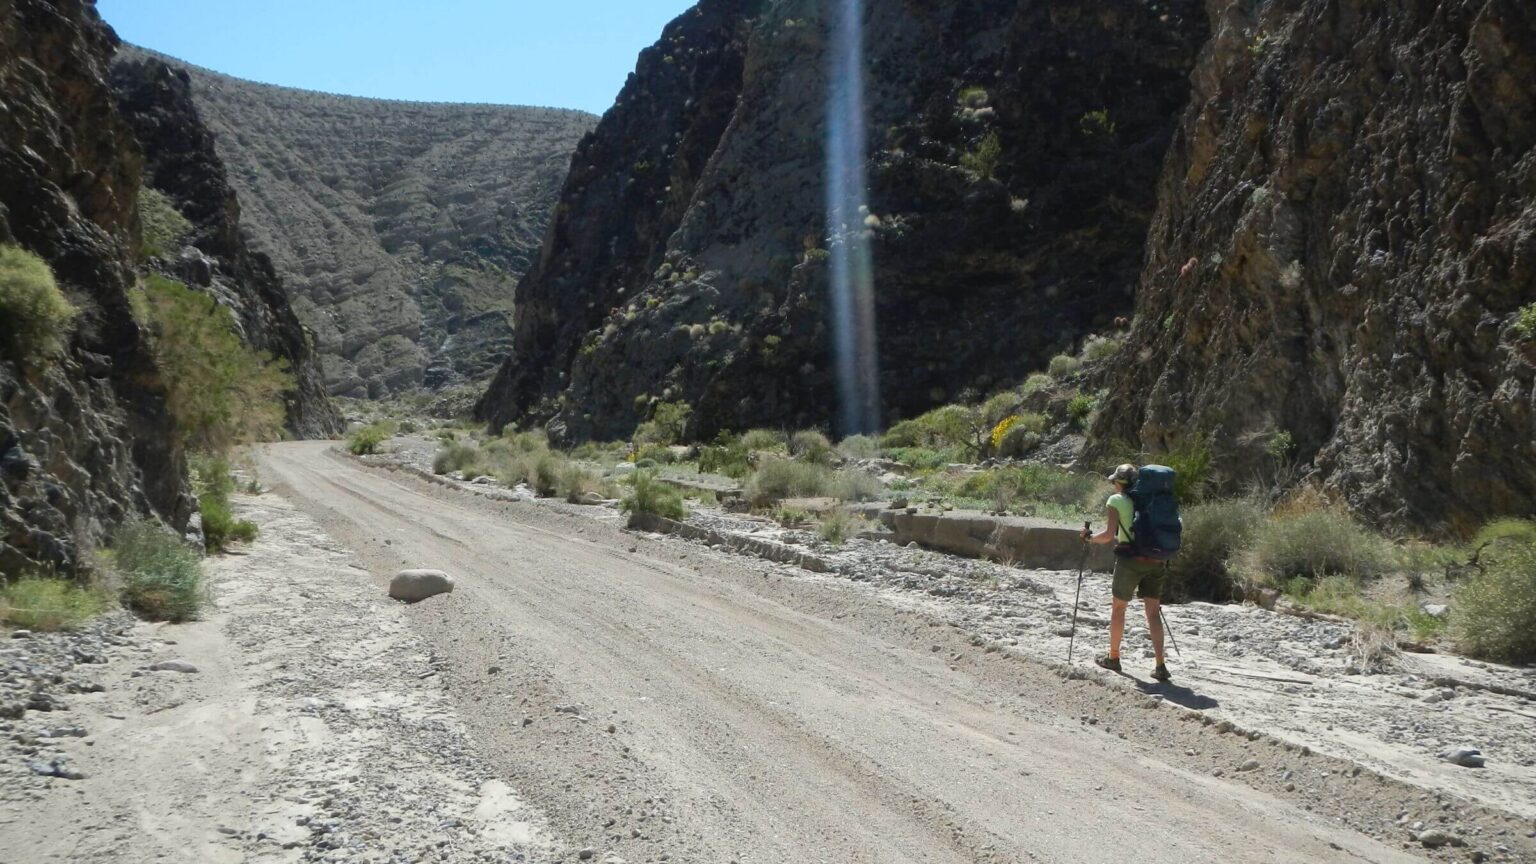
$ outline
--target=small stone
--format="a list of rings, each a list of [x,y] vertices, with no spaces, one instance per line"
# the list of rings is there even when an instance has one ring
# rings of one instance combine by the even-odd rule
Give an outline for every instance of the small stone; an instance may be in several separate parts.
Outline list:
[[[1470,747],[1457,747],[1439,754],[1440,758],[1444,760],[1460,766],[1477,768],[1484,767],[1486,761],[1479,749]]]
[[[1418,834],[1416,838],[1419,843],[1427,848],[1436,848],[1448,845],[1456,844],[1459,839],[1444,829],[1432,828]]]
[[[1260,765],[1259,761],[1254,759],[1250,759],[1241,764],[1238,770],[1244,772],[1258,769]]]
[[[198,673],[199,671],[196,666],[187,661],[179,659],[174,659],[159,662],[152,664],[147,668],[151,671],[162,671],[189,674]]]
[[[578,706],[572,705],[557,705],[554,709],[556,713],[560,713],[576,715],[580,715],[580,710]]]
[[[32,637],[32,631],[24,629],[19,629],[12,632],[11,638],[16,639],[27,639]]]
[[[596,851],[589,847],[581,849],[578,853],[578,858],[581,860],[590,860],[595,856]]]

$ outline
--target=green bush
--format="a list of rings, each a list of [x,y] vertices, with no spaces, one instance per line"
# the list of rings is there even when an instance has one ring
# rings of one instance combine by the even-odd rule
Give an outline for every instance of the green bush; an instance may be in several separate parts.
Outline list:
[[[887,450],[887,456],[893,460],[919,470],[938,470],[957,460],[959,455],[949,450],[936,450],[925,447],[895,447]]]
[[[1536,302],[1532,302],[1519,309],[1514,326],[1515,331],[1521,338],[1529,340],[1536,339]]]
[[[898,422],[881,437],[881,447],[887,449],[918,447],[937,449],[958,448],[972,455],[979,453],[993,426],[983,422],[981,409],[974,406],[955,404],[941,407],[914,418]]]
[[[838,452],[846,458],[853,459],[870,459],[877,458],[880,454],[879,440],[871,436],[859,434],[846,437],[837,445]]]
[[[851,536],[862,530],[862,520],[839,508],[830,511],[822,515],[818,527],[818,534],[822,539],[835,545],[842,545]]]
[[[523,454],[535,454],[547,451],[549,447],[547,433],[541,429],[518,431],[510,425],[503,430],[502,439],[512,452]]]
[[[14,245],[0,244],[0,349],[7,358],[19,363],[41,363],[59,355],[63,352],[78,312],[60,290],[48,265],[43,259]]]
[[[739,479],[747,477],[751,472],[749,451],[744,439],[727,432],[721,432],[714,443],[700,448],[698,464],[700,473],[714,474]]]
[[[560,494],[561,486],[561,478],[564,467],[564,460],[555,454],[547,452],[536,457],[533,466],[533,480],[532,485],[537,495],[541,497],[554,497]]]
[[[134,520],[124,524],[116,533],[111,553],[112,566],[121,580],[121,595],[125,605],[151,620],[185,621],[196,617],[207,596],[199,558],[196,551],[156,524],[141,520]]]
[[[1247,499],[1227,499],[1185,507],[1181,513],[1184,526],[1180,551],[1170,562],[1167,598],[1175,601],[1189,599],[1221,602],[1241,596],[1242,588],[1229,569],[1229,563],[1237,552],[1246,548],[1266,517],[1266,510],[1258,502]]]
[[[1001,157],[1002,149],[999,134],[995,130],[989,132],[983,137],[974,150],[963,154],[960,159],[961,166],[973,172],[981,179],[993,179]]]
[[[239,339],[233,314],[211,297],[172,280],[150,275],[143,290],[153,335],[154,352],[160,365],[169,409],[183,442],[196,451],[220,452],[232,445],[280,438],[286,410],[281,396],[295,386],[286,361],[252,349]]]
[[[1086,426],[1091,415],[1097,407],[1097,400],[1094,396],[1084,393],[1078,393],[1069,400],[1067,407],[1067,413],[1074,424],[1081,428]]]
[[[1508,518],[1494,521],[1484,526],[1475,536],[1473,542],[1475,548],[1508,541],[1536,546],[1536,520]]]
[[[1385,541],[1357,523],[1344,508],[1325,507],[1274,518],[1258,527],[1247,563],[1260,579],[1274,585],[1282,585],[1294,578],[1318,579],[1334,575],[1346,576],[1359,580],[1376,577],[1385,572],[1392,564],[1391,549]]]
[[[1020,400],[1019,394],[1012,391],[1004,391],[993,396],[984,402],[980,408],[981,422],[993,428],[1007,417],[1014,414]]]
[[[232,541],[249,542],[255,539],[259,530],[254,523],[236,518],[230,499],[235,487],[229,464],[224,458],[200,455],[193,458],[194,489],[197,493],[202,526],[207,552],[223,552]]]
[[[671,445],[679,443],[684,440],[687,423],[692,411],[691,405],[680,401],[656,403],[650,420],[637,427],[634,438],[640,442],[662,445]]]
[[[1122,343],[1120,339],[1110,337],[1092,336],[1085,341],[1082,350],[1082,357],[1088,361],[1099,361],[1112,356],[1119,351]]]
[[[137,207],[141,225],[142,249],[144,257],[160,257],[177,252],[193,229],[193,225],[176,207],[169,197],[148,185],[140,188]]]
[[[804,524],[810,520],[810,515],[807,511],[797,508],[779,506],[772,511],[771,518],[783,528],[795,528]]]
[[[638,471],[633,475],[631,492],[623,498],[620,505],[622,512],[630,515],[632,525],[635,516],[643,514],[655,515],[681,522],[687,518],[688,510],[677,490],[661,481],[651,471]]]
[[[349,433],[346,446],[349,452],[355,455],[368,455],[378,453],[380,445],[392,435],[389,425],[382,423],[375,423],[368,426],[358,428]]]
[[[37,631],[73,630],[101,612],[104,605],[100,596],[94,592],[83,589],[64,579],[33,576],[27,576],[0,588],[0,618],[15,627]]]
[[[744,433],[741,437],[741,443],[749,451],[773,451],[787,448],[787,436],[781,431],[770,429],[752,429]]]
[[[569,503],[578,503],[580,498],[587,493],[595,493],[605,498],[610,497],[607,485],[595,474],[577,465],[566,462],[560,470],[559,490]]]
[[[1077,358],[1066,354],[1060,354],[1051,358],[1048,365],[1049,374],[1054,379],[1070,376],[1079,371],[1082,364]]]
[[[846,502],[863,502],[877,500],[885,495],[885,489],[878,479],[866,472],[854,468],[837,472],[833,478],[829,488],[830,494],[834,497]]]
[[[1451,632],[1458,646],[1470,656],[1507,663],[1528,663],[1536,661],[1536,544],[1507,539],[1485,547],[1479,555],[1480,573],[1459,587],[1453,595],[1451,606]]]
[[[434,473],[442,475],[459,472],[467,479],[472,479],[489,474],[482,453],[476,445],[457,442],[448,442],[435,456],[433,464]]]
[[[1182,504],[1193,504],[1203,499],[1214,483],[1213,458],[1209,447],[1202,441],[1195,441],[1155,455],[1149,459],[1148,464],[1160,464],[1171,468],[1176,472],[1175,489],[1176,499]]]
[[[758,506],[787,498],[822,497],[828,494],[831,478],[831,471],[823,466],[784,459],[768,459],[761,464],[747,485],[747,495]]]
[[[834,450],[828,437],[817,429],[796,431],[790,438],[788,448],[791,455],[813,464],[829,464],[834,454]]]

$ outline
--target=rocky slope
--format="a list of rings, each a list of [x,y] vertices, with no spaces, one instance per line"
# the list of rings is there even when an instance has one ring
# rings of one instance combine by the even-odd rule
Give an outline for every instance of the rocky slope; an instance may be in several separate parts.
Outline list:
[[[332,437],[342,432],[343,423],[325,393],[323,377],[310,335],[301,326],[267,255],[252,252],[241,235],[241,208],[214,147],[214,141],[194,106],[188,74],[153,58],[121,60],[112,67],[112,79],[121,113],[133,130],[145,154],[145,184],[161,191],[194,226],[185,249],[166,250],[167,258],[155,263],[173,277],[212,293],[236,313],[245,343],[287,360],[297,387],[285,396],[288,429],[298,437]]]
[[[644,52],[616,104],[578,150],[540,260],[518,287],[513,352],[476,410],[484,420],[545,422],[564,439],[625,436],[656,399],[682,399],[694,406],[692,435],[754,425],[829,425],[836,406],[830,359],[823,191],[830,5],[809,0],[703,0]],[[1015,381],[1087,330],[1129,310],[1166,143],[1189,91],[1188,73],[1207,34],[1206,18],[1194,0],[1115,5],[1097,0],[904,3],[870,3],[866,16],[871,215],[882,391],[888,421],[958,396]]]
[[[1119,360],[1111,397],[1093,432],[1099,441],[1138,440],[1153,450],[1203,440],[1216,451],[1229,481],[1244,481],[1270,460],[1269,445],[1290,435],[1296,457],[1357,508],[1386,523],[1459,529],[1495,515],[1536,511],[1536,341],[1513,326],[1517,309],[1536,300],[1536,11],[1523,0],[1279,0],[1211,3],[1215,35],[1204,51],[1161,185],[1129,350]],[[1176,275],[1191,257],[1198,262],[1182,280]]]
[[[174,61],[189,72],[195,105],[209,127],[243,206],[243,220],[254,248],[269,255],[288,288],[299,318],[315,332],[329,391],[336,395],[381,397],[425,386],[432,388],[487,377],[505,353],[511,329],[512,289],[536,253],[575,145],[594,120],[583,112],[523,107],[416,103],[343,97],[247,82]],[[136,50],[127,56],[142,58],[152,55]]]
[[[39,565],[71,570],[81,554],[130,512],[157,513],[178,528],[185,528],[193,506],[185,490],[184,458],[175,440],[145,333],[135,321],[129,305],[138,228],[136,206],[142,163],[132,133],[118,115],[106,78],[115,37],[85,0],[11,0],[0,7],[0,241],[13,243],[44,258],[81,316],[63,357],[44,368],[0,357],[0,571],[9,576]]]

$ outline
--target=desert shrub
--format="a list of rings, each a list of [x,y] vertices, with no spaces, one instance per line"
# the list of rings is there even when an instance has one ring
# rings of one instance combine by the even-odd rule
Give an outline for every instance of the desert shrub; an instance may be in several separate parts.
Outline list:
[[[1028,376],[1020,389],[1021,396],[1025,398],[1054,386],[1055,380],[1049,373],[1037,372]]]
[[[951,462],[956,461],[958,454],[948,450],[936,450],[925,447],[895,447],[887,450],[887,456],[893,460],[919,470],[936,470],[944,467]]]
[[[1357,523],[1346,509],[1335,507],[1323,508],[1277,517],[1262,524],[1257,530],[1247,563],[1261,580],[1280,586],[1295,577],[1315,579],[1336,575],[1348,576],[1357,580],[1378,576],[1392,564],[1391,549],[1385,541]]]
[[[140,190],[137,207],[141,225],[142,249],[144,257],[159,257],[176,252],[193,229],[192,223],[180,212],[169,198],[158,190],[144,185]]]
[[[1536,546],[1536,520],[1508,518],[1490,522],[1477,532],[1473,541],[1474,547],[1481,547],[1503,542],[1521,543]]]
[[[829,487],[830,494],[834,497],[847,502],[862,502],[876,500],[884,495],[885,489],[878,479],[864,471],[851,469],[836,472]]]
[[[1519,309],[1514,326],[1515,331],[1520,337],[1528,340],[1536,339],[1536,302],[1532,302]]]
[[[635,516],[643,514],[655,515],[681,522],[687,518],[688,512],[679,491],[659,480],[652,471],[638,471],[633,475],[630,493],[623,498],[620,505],[622,512],[630,515],[632,524]]]
[[[552,452],[546,452],[535,457],[533,462],[532,485],[537,495],[541,497],[554,497],[561,493],[561,479],[564,467],[564,460]]]
[[[415,421],[409,420],[403,420],[398,425],[398,430],[399,434],[406,435],[413,434],[420,431],[420,427]]]
[[[38,363],[62,354],[78,312],[60,290],[48,265],[43,259],[14,245],[0,244],[0,349],[6,357],[19,363]]]
[[[1042,440],[1042,436],[1039,432],[1033,431],[1021,423],[1014,423],[1005,433],[994,448],[995,455],[1006,458],[1019,458],[1025,456],[1039,446]]]
[[[798,508],[779,506],[772,511],[771,518],[782,527],[789,528],[794,528],[804,524],[810,520],[810,514],[806,511]]]
[[[1045,465],[1032,463],[1023,465],[979,472],[965,476],[952,492],[966,498],[1014,501],[1034,501],[1063,505],[1080,506],[1087,496],[1101,487],[1102,481],[1091,475],[1073,473]]]
[[[512,452],[523,454],[534,454],[544,452],[550,449],[547,434],[541,429],[519,431],[509,426],[503,430],[502,439]]]
[[[255,539],[259,530],[254,523],[236,518],[230,499],[235,487],[229,464],[224,458],[200,455],[193,458],[194,490],[197,494],[206,549],[210,552],[223,552],[232,541],[249,542]]]
[[[834,453],[833,447],[827,436],[818,430],[811,429],[796,432],[791,436],[788,445],[790,454],[796,457],[815,464],[826,464],[830,462]]]
[[[817,531],[822,539],[835,545],[842,545],[850,537],[862,529],[862,520],[841,509],[834,509],[822,515]]]
[[[787,436],[781,431],[770,429],[751,429],[741,435],[741,443],[749,451],[770,451],[782,449],[787,446]]]
[[[880,453],[879,440],[871,436],[859,434],[846,437],[837,445],[838,452],[846,458],[855,459],[870,459],[878,457]]]
[[[1203,499],[1214,483],[1213,458],[1209,447],[1202,441],[1194,441],[1155,455],[1148,460],[1149,464],[1162,464],[1176,471],[1175,495],[1180,504],[1195,503]]]
[[[1097,407],[1097,400],[1093,395],[1085,393],[1078,393],[1069,400],[1067,407],[1067,412],[1074,424],[1080,427],[1086,426],[1089,418]]]
[[[714,443],[700,448],[698,464],[700,472],[720,475],[738,479],[746,478],[751,472],[749,450],[744,439],[727,432],[720,432]]]
[[[1065,354],[1060,354],[1051,358],[1048,365],[1049,374],[1053,379],[1057,379],[1075,374],[1081,367],[1081,362],[1075,357]]]
[[[610,490],[603,480],[591,471],[574,464],[566,463],[561,470],[559,485],[561,492],[568,502],[577,503],[585,494],[594,493],[605,498],[609,497]]]
[[[176,622],[194,619],[208,597],[197,552],[165,529],[149,521],[135,520],[126,523],[117,531],[111,552],[112,567],[121,582],[121,596],[124,604],[146,618]]]
[[[442,475],[458,472],[468,479],[484,476],[488,474],[483,455],[479,448],[473,444],[457,442],[447,442],[434,457],[433,472]]]
[[[54,631],[75,629],[102,611],[104,603],[97,593],[81,588],[64,579],[39,576],[24,576],[0,589],[0,618],[15,627],[38,631]]]
[[[348,434],[346,446],[349,452],[355,455],[366,455],[378,453],[380,445],[391,436],[391,430],[387,424],[375,423],[354,430]]]
[[[691,405],[680,401],[659,402],[654,405],[651,419],[643,423],[637,428],[634,436],[637,441],[662,445],[670,445],[679,443],[684,439],[687,422],[692,411]]]
[[[1091,336],[1084,342],[1081,354],[1086,361],[1097,361],[1105,359],[1117,353],[1121,346],[1121,340],[1111,337]]]
[[[162,370],[168,406],[182,440],[192,449],[216,452],[235,444],[280,438],[286,413],[281,395],[295,386],[286,361],[252,349],[237,336],[233,314],[209,296],[172,280],[150,275],[144,288],[153,336],[154,352]]]
[[[1508,663],[1528,663],[1536,661],[1536,544],[1514,541],[1505,541],[1488,545],[1479,555],[1480,573],[1458,587],[1453,596],[1451,607],[1451,632],[1458,646],[1470,656]]]
[[[981,411],[978,407],[955,404],[938,408],[912,419],[901,421],[890,428],[881,438],[881,446],[886,449],[914,447],[939,448],[960,448],[973,455],[979,452],[993,426],[983,422]]]
[[[656,464],[671,464],[679,460],[677,455],[668,445],[657,445],[643,446],[636,452],[636,461],[646,461]]]
[[[784,459],[770,459],[764,461],[757,469],[747,486],[747,494],[755,504],[761,505],[786,498],[817,497],[826,496],[830,485],[831,471],[823,466]]]
[[[982,422],[993,427],[1013,415],[1020,401],[1019,395],[1012,391],[1005,391],[991,397],[984,402],[980,409]]]
[[[1216,601],[1225,601],[1242,593],[1227,566],[1236,553],[1246,547],[1266,517],[1265,509],[1256,501],[1245,499],[1228,499],[1199,504],[1184,508],[1181,514],[1184,526],[1180,551],[1170,562],[1168,598],[1174,600],[1190,599]]]
[[[1000,138],[997,132],[994,130],[987,133],[972,151],[962,154],[960,160],[961,166],[973,172],[983,179],[992,179],[1002,154]]]

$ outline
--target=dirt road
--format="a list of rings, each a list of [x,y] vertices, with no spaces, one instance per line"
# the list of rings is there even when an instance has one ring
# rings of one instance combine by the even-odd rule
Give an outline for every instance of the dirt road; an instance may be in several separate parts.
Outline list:
[[[1216,775],[1236,776],[1250,758],[1267,770],[1312,770],[1300,753],[1211,732],[1151,700],[1129,701],[1039,667],[987,656],[957,632],[829,586],[802,582],[783,570],[646,539],[544,506],[491,502],[358,467],[321,442],[269,446],[260,456],[262,475],[381,576],[403,566],[436,566],[457,576],[457,591],[410,608],[406,616],[434,647],[465,721],[494,768],[573,845],[603,858],[697,862],[1245,861],[1413,861],[1410,855],[1330,821],[1368,801],[1372,791],[1321,787],[1330,819],[1314,815],[1305,798],[1274,796]],[[1095,709],[1142,714],[1115,734],[1100,725]],[[1195,769],[1193,758],[1231,762],[1223,772]]]

